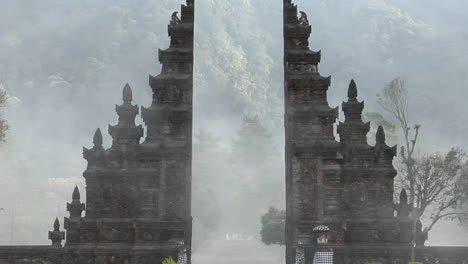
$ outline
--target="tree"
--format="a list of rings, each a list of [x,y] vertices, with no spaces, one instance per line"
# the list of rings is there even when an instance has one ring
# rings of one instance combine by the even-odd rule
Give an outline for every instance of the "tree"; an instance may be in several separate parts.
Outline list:
[[[380,106],[396,120],[403,134],[403,145],[400,150],[399,157],[400,155],[399,174],[396,183],[399,187],[404,188],[409,191],[409,203],[412,209],[411,216],[416,222],[422,219],[428,220],[428,224],[422,232],[426,234],[431,230],[436,223],[443,219],[453,219],[457,218],[462,220],[464,214],[457,210],[468,192],[468,176],[466,163],[467,159],[467,155],[462,150],[453,148],[447,154],[437,153],[428,154],[417,157],[415,151],[421,125],[415,125],[412,129],[409,116],[408,103],[408,92],[405,86],[405,82],[398,78],[396,78],[383,88],[383,94],[378,96],[378,102]]]
[[[280,210],[273,207],[270,207],[267,213],[261,217],[261,221],[262,227],[260,234],[263,242],[268,245],[273,244],[285,245],[285,224],[286,214],[285,210]]]
[[[284,163],[279,151],[276,148],[270,133],[258,116],[253,117],[244,117],[236,136],[232,141],[232,151],[230,155],[230,172],[226,173],[229,178],[229,185],[233,191],[230,191],[232,202],[227,213],[230,217],[226,221],[235,232],[259,236],[260,224],[258,220],[267,208],[272,204],[279,207],[283,206],[284,200]]]
[[[411,130],[410,125],[408,107],[408,96],[404,81],[399,78],[396,78],[386,85],[383,91],[383,95],[378,95],[378,102],[381,107],[395,118],[403,133],[404,139],[403,145],[401,148],[400,155],[406,170],[406,178],[409,184],[409,203],[414,206],[415,196],[415,175],[416,173],[414,167],[415,166],[414,153],[419,134],[420,125],[415,125],[413,131]]]
[[[428,221],[428,225],[421,231],[426,234],[442,219],[458,219],[462,221],[465,214],[460,210],[462,202],[466,200],[468,192],[468,175],[467,156],[465,152],[459,149],[454,148],[446,153],[439,153],[441,152],[427,154],[415,160],[413,169],[415,174],[414,182],[415,204],[414,202],[413,218],[417,220],[424,218]],[[409,188],[408,181],[402,181],[399,183],[405,188]]]
[[[251,117],[245,116],[241,125],[237,133],[237,137],[233,140],[232,147],[232,156],[233,161],[242,163],[243,165],[254,168],[269,161],[274,156],[278,156],[278,152],[275,149],[271,135],[265,126],[261,122],[258,116]]]
[[[177,262],[171,257],[169,258],[165,258],[167,259],[163,260],[162,264],[177,264]]]
[[[0,115],[0,142],[4,142],[5,141],[6,133],[8,130],[8,124],[6,120],[4,119],[3,118],[1,112]],[[0,108],[4,108],[6,106],[8,97],[7,91],[2,82],[0,82]]]

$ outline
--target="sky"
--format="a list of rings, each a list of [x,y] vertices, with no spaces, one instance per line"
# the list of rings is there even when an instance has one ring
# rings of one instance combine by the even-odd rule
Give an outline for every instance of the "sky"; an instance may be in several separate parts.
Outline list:
[[[115,104],[120,103],[121,90],[127,82],[133,87],[135,103],[148,107],[151,101],[151,92],[147,84],[148,74],[157,75],[160,70],[156,50],[168,47],[167,26],[172,10],[178,10],[182,1],[158,0],[125,1],[121,0],[84,0],[69,2],[58,0],[31,1],[25,0],[0,0],[0,79],[11,96],[4,115],[11,125],[7,140],[0,148],[1,185],[9,187],[0,194],[6,210],[0,212],[1,234],[0,243],[46,243],[46,231],[52,227],[53,215],[63,217],[65,203],[70,200],[74,184],[85,187],[81,174],[87,163],[82,159],[81,146],[91,146],[93,133],[98,126],[105,131],[109,123],[116,123]],[[376,95],[392,78],[401,77],[408,83],[411,123],[421,124],[420,151],[445,150],[455,145],[467,149],[468,112],[466,105],[468,78],[468,53],[466,46],[468,39],[468,2],[459,0],[440,1],[430,0],[297,0],[300,9],[307,12],[312,25],[311,49],[322,50],[322,61],[318,70],[325,76],[332,75],[332,85],[329,91],[330,106],[338,106],[346,97],[347,86],[352,77],[357,82],[360,100],[366,100],[366,111],[382,111],[376,103]],[[229,146],[244,115],[258,115],[271,131],[276,143],[282,147],[284,134],[282,122],[283,110],[281,1],[261,0],[234,0],[228,1],[198,0],[196,18],[194,127],[217,134],[225,146]],[[432,241],[456,244],[468,243],[458,236],[446,237],[440,229]],[[8,233],[13,218],[14,235]],[[105,144],[110,145],[110,137],[105,135]],[[455,230],[454,224],[447,224],[448,228]]]

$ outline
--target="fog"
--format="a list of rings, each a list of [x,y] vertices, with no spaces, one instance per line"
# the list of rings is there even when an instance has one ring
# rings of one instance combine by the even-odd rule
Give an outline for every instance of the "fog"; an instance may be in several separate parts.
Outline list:
[[[87,165],[80,151],[82,146],[91,146],[93,132],[98,126],[105,131],[108,124],[116,124],[117,118],[113,106],[121,101],[121,90],[127,82],[133,87],[134,103],[147,107],[151,102],[151,91],[147,84],[148,74],[157,75],[161,68],[157,59],[157,48],[168,48],[167,26],[171,12],[178,9],[183,1],[155,0],[128,1],[124,0],[36,1],[18,0],[12,1],[0,0],[0,79],[10,95],[9,104],[4,113],[10,127],[6,142],[0,146],[0,215],[0,244],[48,244],[47,235],[57,215],[62,220],[75,184],[84,190],[84,180],[81,175]],[[196,250],[207,252],[211,242],[221,240],[226,233],[244,233],[257,239],[260,228],[260,215],[266,212],[269,206],[284,208],[283,136],[282,2],[269,0],[233,0],[227,1],[197,0],[196,11],[194,113],[194,183],[193,212],[195,219]],[[468,39],[468,2],[459,0],[444,1],[426,0],[297,0],[298,8],[307,12],[312,25],[311,48],[322,51],[322,62],[318,69],[324,76],[333,75],[328,98],[331,106],[339,105],[346,97],[347,85],[351,77],[357,81],[361,99],[366,101],[366,111],[382,111],[377,104],[376,95],[395,76],[405,79],[409,90],[411,122],[422,125],[420,147],[422,151],[443,150],[456,146],[468,149],[466,137],[468,126],[466,105],[468,78],[468,53],[466,46]],[[257,116],[271,138],[267,137],[266,142],[272,148],[263,150],[270,155],[251,165],[238,156],[239,134],[245,116]],[[468,245],[466,229],[450,222],[440,224],[430,235],[428,245]],[[256,245],[281,257],[281,248],[264,246]],[[104,134],[105,146],[110,147],[110,136]],[[249,200],[249,207],[242,207]]]

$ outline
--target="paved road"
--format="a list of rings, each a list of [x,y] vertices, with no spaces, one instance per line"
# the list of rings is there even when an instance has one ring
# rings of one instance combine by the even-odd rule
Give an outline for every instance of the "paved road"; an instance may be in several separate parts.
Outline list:
[[[267,246],[256,240],[230,241],[220,239],[206,242],[193,252],[192,260],[193,264],[284,264],[284,248],[276,245]]]

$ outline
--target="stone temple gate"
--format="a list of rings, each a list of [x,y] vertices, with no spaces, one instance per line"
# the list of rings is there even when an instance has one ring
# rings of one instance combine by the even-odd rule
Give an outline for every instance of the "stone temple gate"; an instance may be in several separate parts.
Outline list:
[[[83,155],[89,164],[83,175],[86,181],[86,205],[81,202],[80,190],[75,189],[67,206],[70,216],[62,221],[65,231],[61,231],[59,219],[55,219],[53,231],[49,232],[50,246],[0,246],[0,263],[102,264],[106,263],[129,264],[158,264],[169,256],[181,263],[191,263],[191,236],[192,232],[191,189],[194,19],[195,0],[186,0],[179,17],[176,11],[172,14],[168,28],[171,40],[169,49],[159,51],[159,59],[162,64],[162,72],[157,76],[149,76],[149,84],[153,91],[153,102],[148,108],[142,107],[141,112],[146,128],[146,138],[140,143],[145,128],[135,125],[135,118],[141,111],[132,101],[132,90],[128,84],[123,88],[122,104],[115,106],[120,121],[107,129],[113,140],[111,148],[104,150],[101,130],[97,128],[91,149],[84,148]],[[283,0],[284,10],[285,123],[286,145],[286,263],[312,263],[315,253],[321,250],[316,243],[316,227],[324,227],[330,232],[328,253],[332,252],[336,264],[351,264],[378,261],[384,264],[407,264],[415,241],[422,241],[414,235],[416,225],[409,217],[409,207],[405,192],[401,192],[399,204],[393,204],[393,182],[396,172],[392,165],[397,149],[385,143],[385,133],[381,127],[377,130],[375,147],[368,145],[366,137],[370,127],[360,118],[365,104],[359,101],[357,85],[351,80],[348,89],[348,100],[341,105],[345,116],[344,122],[338,124],[339,143],[335,138],[334,127],[339,111],[329,106],[326,95],[332,78],[320,76],[318,68],[322,53],[309,50],[310,25],[306,13],[298,14],[297,6],[290,0]],[[468,264],[468,248],[425,247],[419,244],[415,251],[416,258],[425,263]]]
[[[162,64],[162,70],[159,76],[149,76],[149,84],[153,92],[153,102],[148,108],[142,107],[141,112],[143,120],[146,125],[146,138],[140,143],[144,131],[143,126],[135,126],[135,119],[141,109],[132,103],[132,90],[128,84],[123,88],[122,104],[115,106],[119,118],[116,125],[110,125],[108,131],[113,140],[111,148],[103,149],[103,137],[100,129],[96,130],[93,140],[94,145],[91,149],[83,148],[83,156],[89,163],[83,175],[86,181],[86,205],[80,202],[80,192],[77,187],[73,192],[71,203],[66,204],[70,216],[63,221],[66,232],[61,232],[58,218],[54,224],[54,230],[48,233],[53,245],[48,247],[0,247],[0,259],[20,263],[28,263],[33,260],[43,260],[47,263],[85,263],[158,264],[168,257],[190,264],[192,227],[191,206],[192,118],[194,18],[195,0],[187,0],[181,11],[180,18],[176,11],[171,17],[168,32],[171,39],[169,49],[159,50],[159,60]],[[65,238],[65,247],[61,244]]]
[[[330,107],[327,100],[327,92],[331,83],[331,77],[323,77],[317,69],[321,59],[321,52],[309,50],[309,38],[312,30],[305,12],[299,12],[292,0],[283,0],[284,58],[285,89],[286,183],[286,263],[312,263],[315,251],[320,251],[314,229],[318,226],[325,226],[329,232],[329,248],[334,254],[335,263],[363,263],[377,261],[384,263],[408,264],[412,251],[413,243],[417,242],[416,257],[426,263],[468,263],[468,248],[435,248],[423,247],[424,239],[418,235],[416,223],[410,219],[410,209],[405,190],[400,195],[400,202],[395,206],[393,202],[394,192],[393,187],[394,177],[398,174],[391,163],[396,155],[396,146],[391,147],[386,144],[385,133],[382,127],[377,130],[375,147],[367,144],[367,136],[371,125],[362,121],[364,102],[358,101],[358,90],[354,79],[350,82],[347,95],[348,100],[342,104],[345,120],[337,125],[337,130],[340,141],[335,140],[334,127],[339,112],[338,107]]]

